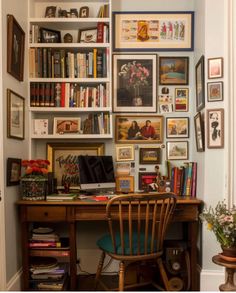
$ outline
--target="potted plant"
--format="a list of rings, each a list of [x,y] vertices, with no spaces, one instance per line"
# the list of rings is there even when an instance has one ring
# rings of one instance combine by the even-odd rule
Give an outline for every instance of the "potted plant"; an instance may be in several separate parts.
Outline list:
[[[200,214],[200,218],[202,221],[206,221],[208,229],[214,232],[217,240],[221,246],[223,251],[222,255],[224,256],[233,257],[234,261],[236,257],[236,207],[234,206],[231,208],[227,207],[226,203],[223,201],[217,204],[215,208],[210,207],[204,209],[202,213]]]
[[[21,178],[21,187],[22,199],[27,200],[45,200],[45,197],[47,192],[48,170],[47,168],[50,163],[48,160],[40,159],[36,159],[38,160],[23,160],[21,165],[24,169],[24,174]]]

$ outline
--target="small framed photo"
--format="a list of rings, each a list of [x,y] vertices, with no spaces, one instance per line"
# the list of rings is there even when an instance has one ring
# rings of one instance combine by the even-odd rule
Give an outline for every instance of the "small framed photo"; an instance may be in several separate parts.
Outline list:
[[[130,161],[134,160],[134,145],[116,145],[116,161]]]
[[[93,27],[95,28],[80,29],[79,31],[78,42],[81,43],[96,43],[97,41],[97,27]]]
[[[195,135],[196,142],[196,146],[197,152],[203,152],[204,150],[204,127],[202,119],[201,114],[199,111],[194,117]]]
[[[13,158],[8,158],[7,161],[7,186],[19,185],[20,181],[21,173],[21,159]]]
[[[157,108],[156,106],[157,94],[157,54],[113,54],[113,112],[137,112],[146,113],[156,112]]]
[[[125,175],[126,176],[120,176],[116,177],[116,190],[117,192],[130,193],[134,192],[134,178],[133,176],[129,176]]]
[[[88,18],[89,16],[89,7],[88,6],[84,6],[80,8],[79,13],[79,17],[82,18]]]
[[[45,17],[47,18],[51,18],[56,16],[56,6],[47,6],[45,12]]]
[[[167,56],[169,57],[159,57],[159,84],[162,85],[188,85],[189,81],[189,57],[171,57]]]
[[[223,77],[223,58],[221,57],[217,57],[219,58],[209,58],[208,61],[208,79],[221,78]]]
[[[207,144],[208,148],[223,148],[224,146],[224,109],[208,109],[207,112],[207,139],[208,137]]]
[[[174,117],[176,118],[171,117],[167,117],[166,120],[166,137],[169,138],[188,138],[189,136],[189,118],[187,117]]]
[[[167,149],[167,160],[187,160],[188,158],[188,141],[169,141],[166,143]]]
[[[175,111],[178,112],[186,112],[188,111],[189,101],[189,89],[187,88],[175,88]]]
[[[25,38],[25,33],[19,24],[14,17],[14,16],[9,14],[8,16],[7,14],[7,72],[13,76],[15,78],[20,81],[23,81],[24,77],[24,60]]]
[[[151,184],[156,183],[157,179],[157,173],[155,172],[139,172],[139,182],[138,186],[139,190],[143,190],[147,191],[151,189],[150,186]]]
[[[54,134],[63,134],[76,133],[80,132],[81,126],[81,118],[79,117],[74,118],[70,117],[55,117],[54,120]]]
[[[207,85],[207,92],[208,102],[223,101],[223,82],[208,82]]]
[[[160,164],[161,162],[161,149],[156,147],[152,147],[150,148],[140,148],[139,153],[139,160],[140,164]]]
[[[36,135],[47,135],[48,133],[48,119],[33,119],[33,134]]]
[[[7,137],[16,139],[23,140],[25,135],[25,99],[16,93],[9,89],[7,89]]]
[[[196,105],[197,111],[198,111],[202,110],[205,106],[205,84],[204,86],[205,81],[203,80],[205,80],[204,61],[204,56],[202,55],[195,67],[195,74],[196,92]]]
[[[41,43],[60,43],[61,41],[61,32],[59,31],[49,29],[41,28],[40,29]]]
[[[117,162],[116,165],[116,172],[117,176],[122,175],[130,175],[131,169],[131,162]]]

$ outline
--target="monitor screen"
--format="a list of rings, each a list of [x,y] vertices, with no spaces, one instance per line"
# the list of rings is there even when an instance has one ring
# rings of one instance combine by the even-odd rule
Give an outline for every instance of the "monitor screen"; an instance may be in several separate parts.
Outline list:
[[[112,156],[82,156],[82,155],[78,157],[79,168],[80,184],[81,190],[85,191],[94,190],[95,192],[100,190],[113,189],[115,188],[115,180],[113,162]]]

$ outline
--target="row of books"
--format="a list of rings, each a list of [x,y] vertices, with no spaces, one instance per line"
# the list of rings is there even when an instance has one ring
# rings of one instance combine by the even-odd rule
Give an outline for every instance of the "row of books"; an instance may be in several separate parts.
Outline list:
[[[169,172],[168,172],[171,179],[171,189],[174,193],[178,195],[196,197],[196,193],[197,173],[197,162],[184,162],[182,166],[178,167],[175,166],[171,167],[170,163],[168,160],[167,164]]]
[[[109,67],[108,60],[109,62],[109,48],[101,49],[93,48],[92,50],[85,53],[77,52],[71,52],[64,49],[40,48],[29,48],[29,77],[32,78],[92,78],[107,77],[107,71]]]
[[[101,18],[105,17],[109,17],[109,5],[107,4],[105,4],[101,6],[98,13],[98,17]]]
[[[82,86],[77,83],[64,83],[66,82],[58,83],[40,83],[30,82],[30,106],[33,107],[77,107],[81,108],[88,107],[109,107],[108,101],[109,93],[109,85],[105,84],[99,84],[95,86]]]

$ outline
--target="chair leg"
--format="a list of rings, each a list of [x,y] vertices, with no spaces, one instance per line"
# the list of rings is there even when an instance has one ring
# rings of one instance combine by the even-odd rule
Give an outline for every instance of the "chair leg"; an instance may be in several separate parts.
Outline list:
[[[125,265],[123,261],[121,261],[119,265],[119,291],[124,291],[124,281],[125,269]]]
[[[161,258],[159,258],[158,257],[157,262],[160,272],[162,278],[166,291],[170,291],[169,282],[164,266]]]
[[[95,289],[97,288],[99,278],[101,274],[104,262],[105,257],[105,253],[103,250],[99,261],[99,263],[97,269],[95,280],[94,290]]]

